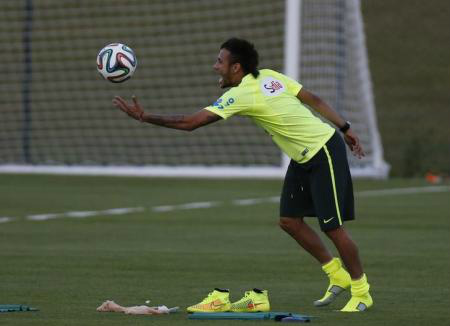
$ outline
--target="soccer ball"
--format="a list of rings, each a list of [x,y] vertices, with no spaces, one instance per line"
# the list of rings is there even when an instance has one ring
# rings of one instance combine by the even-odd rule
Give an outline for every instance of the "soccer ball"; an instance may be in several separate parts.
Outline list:
[[[137,59],[132,49],[124,44],[118,43],[112,43],[101,49],[97,57],[97,68],[99,72],[105,79],[115,83],[120,83],[129,79],[133,74],[137,65]]]

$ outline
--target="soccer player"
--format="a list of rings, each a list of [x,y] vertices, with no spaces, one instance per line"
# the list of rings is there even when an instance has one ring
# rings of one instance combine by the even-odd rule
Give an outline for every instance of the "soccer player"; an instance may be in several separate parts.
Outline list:
[[[350,124],[321,99],[297,82],[278,72],[267,69],[258,70],[258,54],[253,45],[246,40],[231,38],[222,44],[216,61],[213,68],[220,75],[219,84],[221,88],[230,88],[213,104],[193,114],[181,115],[161,115],[145,112],[133,95],[131,105],[121,97],[115,97],[112,103],[131,117],[139,121],[176,129],[191,131],[222,119],[227,119],[236,114],[249,117],[255,123],[266,130],[273,140],[291,159],[285,178],[280,201],[280,227],[319,262],[329,278],[329,285],[323,297],[313,303],[318,307],[328,305],[344,290],[351,288],[351,298],[341,311],[346,312],[356,312],[365,310],[374,304],[369,293],[369,284],[363,270],[357,247],[343,226],[345,220],[354,220],[354,203],[352,181],[347,160],[344,140],[356,157],[361,158],[364,152],[357,135],[352,131]],[[341,258],[333,257],[316,232],[303,221],[305,216],[317,216],[321,230],[331,239]],[[309,108],[314,110],[337,127],[343,135],[343,139],[335,129],[312,114]]]

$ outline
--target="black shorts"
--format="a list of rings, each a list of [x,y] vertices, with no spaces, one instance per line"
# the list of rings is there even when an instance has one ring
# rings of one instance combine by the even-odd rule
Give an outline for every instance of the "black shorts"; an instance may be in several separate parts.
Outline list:
[[[306,216],[313,216],[318,218],[321,230],[326,231],[333,230],[342,225],[345,221],[354,219],[354,206],[353,187],[346,152],[344,141],[337,131],[316,155],[306,163],[298,163],[292,160],[291,161],[286,174],[282,191],[280,203],[280,217],[302,218]]]

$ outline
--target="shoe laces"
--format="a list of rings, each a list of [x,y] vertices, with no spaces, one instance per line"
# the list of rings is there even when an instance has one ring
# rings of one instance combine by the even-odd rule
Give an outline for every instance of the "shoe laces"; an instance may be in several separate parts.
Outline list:
[[[212,296],[213,296],[214,291],[212,292],[210,292],[207,297],[203,299],[200,303],[204,303],[205,301],[209,301],[207,300]]]
[[[206,298],[205,299],[205,300],[216,294],[218,291],[217,291],[213,290],[215,291],[210,292]]]
[[[246,291],[243,298],[242,298],[237,302],[248,300],[249,297],[251,297],[252,291]]]

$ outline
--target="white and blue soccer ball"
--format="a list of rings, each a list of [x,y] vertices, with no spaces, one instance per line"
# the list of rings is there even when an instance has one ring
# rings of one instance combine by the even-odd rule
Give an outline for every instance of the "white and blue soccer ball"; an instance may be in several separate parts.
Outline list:
[[[97,68],[99,72],[105,79],[115,83],[120,83],[126,81],[133,75],[137,65],[137,59],[133,50],[125,44],[119,43],[112,43],[101,49],[97,57]]]

